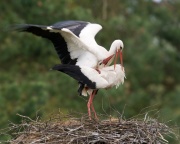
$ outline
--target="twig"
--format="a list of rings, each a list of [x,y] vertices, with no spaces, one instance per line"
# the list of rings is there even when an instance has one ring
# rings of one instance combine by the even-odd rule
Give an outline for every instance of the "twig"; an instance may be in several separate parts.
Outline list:
[[[20,117],[28,119],[33,122],[38,122],[33,120],[30,118],[31,117],[21,115],[17,113],[16,115],[20,116]]]

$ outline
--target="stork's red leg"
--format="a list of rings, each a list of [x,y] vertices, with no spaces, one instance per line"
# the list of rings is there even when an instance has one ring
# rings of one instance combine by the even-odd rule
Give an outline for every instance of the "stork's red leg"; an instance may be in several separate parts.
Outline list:
[[[92,112],[93,110],[94,116],[97,120],[98,118],[94,108],[93,103],[94,96],[96,95],[97,90],[94,90],[92,93],[91,106]]]
[[[93,105],[93,100],[97,90],[93,90],[93,91],[90,96],[87,104],[88,110],[89,119],[91,120],[91,108],[94,114],[94,116],[97,120],[98,119]]]
[[[91,109],[90,109],[92,101],[93,91],[90,96],[87,104],[88,112],[89,119],[91,120]]]

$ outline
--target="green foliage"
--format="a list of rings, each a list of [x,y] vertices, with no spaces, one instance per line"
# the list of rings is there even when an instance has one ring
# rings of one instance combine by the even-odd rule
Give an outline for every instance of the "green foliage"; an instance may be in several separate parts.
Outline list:
[[[125,84],[117,89],[105,90],[100,90],[94,101],[95,108],[99,112],[113,113],[113,108],[121,112],[125,109],[124,114],[127,118],[138,114],[144,107],[149,107],[158,111],[164,121],[172,120],[175,123],[180,124],[180,77],[179,73],[180,69],[180,45],[179,41],[180,33],[179,23],[180,19],[180,3],[174,0],[167,2],[156,3],[150,0],[118,0],[108,1],[102,0],[93,2],[89,0],[85,1],[73,0],[53,0],[55,1],[48,0],[44,1],[40,0],[18,0],[14,1],[0,1],[0,24],[1,28],[0,41],[0,101],[0,127],[4,127],[8,124],[8,120],[15,122],[20,120],[16,114],[17,113],[23,114],[31,117],[35,117],[37,111],[40,116],[44,113],[51,113],[59,108],[65,112],[72,110],[82,112],[86,112],[86,97],[78,97],[77,89],[78,87],[76,81],[61,73],[48,70],[55,64],[60,63],[52,44],[48,41],[30,34],[13,32],[9,31],[8,27],[13,24],[29,23],[49,25],[59,21],[72,19],[77,20],[82,20],[100,23],[104,28],[97,36],[98,43],[109,49],[110,45],[114,39],[122,39],[124,43],[125,47],[123,52],[124,56],[124,64],[126,72]]]

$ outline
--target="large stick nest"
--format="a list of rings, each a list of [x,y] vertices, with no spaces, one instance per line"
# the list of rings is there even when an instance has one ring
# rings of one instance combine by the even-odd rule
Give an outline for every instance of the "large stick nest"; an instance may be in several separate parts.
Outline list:
[[[49,144],[62,143],[60,144],[66,143],[64,144],[79,143],[95,144],[118,143],[122,144],[137,143],[149,144],[153,143],[158,144],[168,143],[164,136],[173,134],[172,130],[169,127],[162,123],[157,122],[157,120],[145,117],[144,119],[138,120],[139,119],[124,120],[121,118],[114,118],[108,117],[108,120],[91,120],[86,116],[80,116],[80,118],[75,118],[71,116],[67,115],[56,115],[51,117],[49,121],[33,120],[30,118],[25,116],[19,115],[23,119],[21,124],[17,124],[11,123],[11,125],[8,129],[14,137],[10,142],[12,144],[25,144],[29,143],[33,144],[37,143],[40,144],[45,143]]]

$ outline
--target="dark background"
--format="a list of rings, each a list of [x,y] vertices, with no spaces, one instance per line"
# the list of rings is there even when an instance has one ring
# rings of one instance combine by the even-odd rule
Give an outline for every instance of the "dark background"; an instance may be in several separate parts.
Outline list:
[[[86,105],[87,97],[79,97],[77,91],[78,86],[76,81],[69,77],[59,72],[48,70],[54,65],[60,62],[51,42],[27,33],[21,33],[9,31],[10,25],[28,23],[35,24],[50,25],[58,21],[71,20],[83,20],[98,23],[102,25],[103,29],[96,37],[99,44],[109,49],[112,42],[116,39],[121,39],[125,46],[123,52],[126,75],[125,83],[117,89],[113,88],[109,90],[100,90],[94,101],[95,110],[99,113],[117,115],[117,111],[123,114],[127,119],[139,114],[148,113],[152,117],[158,118],[160,122],[165,122],[170,125],[180,125],[180,1],[172,0],[166,0],[158,2],[150,0],[100,0],[96,1],[88,0],[85,1],[77,0],[21,0],[12,1],[11,0],[0,1],[0,98],[0,128],[8,127],[9,120],[16,123],[20,122],[21,118],[16,115],[17,113],[34,118],[38,115],[44,118],[51,114],[60,111],[64,113],[71,111],[86,113],[87,111]]]

